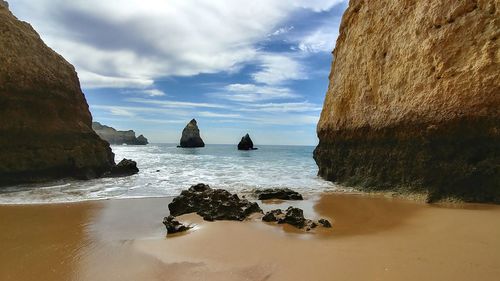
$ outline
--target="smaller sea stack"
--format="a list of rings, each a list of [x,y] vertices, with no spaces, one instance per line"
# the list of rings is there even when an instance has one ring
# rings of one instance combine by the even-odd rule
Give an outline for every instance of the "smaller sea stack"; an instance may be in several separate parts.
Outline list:
[[[238,150],[255,150],[258,148],[254,148],[253,142],[250,137],[249,134],[246,134],[241,140],[238,145]]]
[[[195,119],[192,119],[186,126],[183,130],[181,139],[179,147],[185,148],[189,148],[204,147],[205,145],[201,137],[200,136],[200,132]]]

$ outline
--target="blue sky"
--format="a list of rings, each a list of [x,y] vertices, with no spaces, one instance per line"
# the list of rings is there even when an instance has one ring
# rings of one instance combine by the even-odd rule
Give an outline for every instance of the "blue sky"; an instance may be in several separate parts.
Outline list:
[[[135,0],[123,1],[73,0],[10,0],[10,8],[17,17],[32,24],[47,44],[65,57],[76,68],[94,120],[119,129],[132,129],[155,142],[177,143],[184,125],[192,118],[197,118],[205,143],[237,143],[245,133],[249,132],[256,144],[279,144],[316,145],[317,139],[315,131],[327,87],[333,49],[338,32],[341,16],[347,5],[346,0],[258,0],[252,1],[230,0]]]

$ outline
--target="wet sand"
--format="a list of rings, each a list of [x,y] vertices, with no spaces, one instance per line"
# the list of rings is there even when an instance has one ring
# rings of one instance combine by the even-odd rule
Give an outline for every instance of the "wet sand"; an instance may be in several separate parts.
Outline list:
[[[500,207],[488,205],[432,206],[410,201],[372,196],[337,194],[324,194],[311,197],[301,202],[267,202],[260,204],[264,209],[283,208],[293,205],[303,208],[308,218],[326,217],[333,221],[333,229],[319,229],[313,233],[305,233],[288,226],[266,224],[255,218],[245,222],[204,222],[195,215],[183,215],[179,220],[196,225],[194,229],[186,233],[167,237],[161,221],[168,212],[167,205],[171,199],[166,198],[98,201],[68,204],[0,206],[0,244],[0,280],[227,280],[448,280],[496,280],[500,274]]]

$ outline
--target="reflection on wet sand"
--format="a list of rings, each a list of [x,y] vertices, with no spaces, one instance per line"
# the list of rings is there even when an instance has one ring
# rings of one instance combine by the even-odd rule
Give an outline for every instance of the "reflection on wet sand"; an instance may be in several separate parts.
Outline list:
[[[294,205],[304,209],[306,217],[313,218],[326,217],[334,221],[334,229],[319,229],[314,233],[304,233],[287,226],[278,226],[261,222],[258,217],[245,222],[203,222],[196,214],[179,217],[183,221],[197,226],[185,234],[166,237],[161,220],[167,213],[168,198],[104,201],[69,204],[18,206],[0,206],[2,252],[0,250],[0,280],[232,280],[471,280],[495,280],[500,274],[498,263],[500,259],[500,220],[500,207],[484,205],[468,205],[464,208],[434,207],[419,203],[370,196],[327,194],[295,202],[272,201],[261,204],[266,210]]]

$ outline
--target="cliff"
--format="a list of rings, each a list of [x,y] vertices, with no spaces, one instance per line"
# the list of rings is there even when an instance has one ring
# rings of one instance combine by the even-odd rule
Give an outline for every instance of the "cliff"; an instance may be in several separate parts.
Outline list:
[[[0,151],[0,185],[46,180],[67,177],[87,178],[101,175],[110,170],[114,163],[114,156],[108,144],[99,138],[90,126],[92,118],[84,96],[80,88],[78,77],[73,66],[51,49],[47,47],[33,28],[27,23],[19,21],[8,9],[6,5],[0,3]]]
[[[498,47],[500,28],[500,2],[494,0],[434,1],[415,0],[405,1],[373,1],[351,0],[342,20],[339,37],[335,48],[329,86],[317,130],[320,142],[313,155],[319,167],[319,175],[329,180],[355,185],[363,189],[428,191],[430,202],[445,197],[456,197],[467,201],[500,202],[500,53]]]
[[[144,145],[148,144],[148,140],[142,135],[136,138],[136,134],[133,130],[123,131],[118,131],[110,126],[103,125],[98,122],[93,122],[92,125],[93,130],[104,140],[105,140],[111,144],[115,144],[120,145],[124,144],[131,145]]]
[[[204,147],[205,145],[200,135],[200,132],[195,119],[192,119],[186,126],[183,130],[180,142],[180,145],[177,147],[189,148]]]

